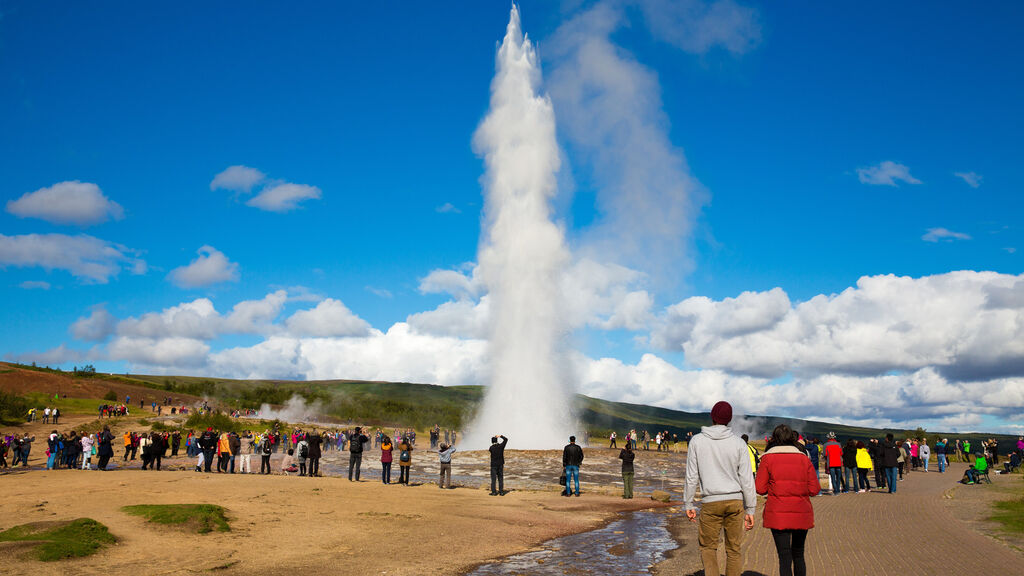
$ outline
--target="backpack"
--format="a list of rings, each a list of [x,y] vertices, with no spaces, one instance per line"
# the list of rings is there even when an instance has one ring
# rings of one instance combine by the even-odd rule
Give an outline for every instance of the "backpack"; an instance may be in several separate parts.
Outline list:
[[[307,458],[308,456],[308,444],[304,444],[300,447],[299,452],[299,456],[302,458]]]
[[[400,462],[410,462],[411,460],[411,454],[409,450],[402,450],[400,453]]]

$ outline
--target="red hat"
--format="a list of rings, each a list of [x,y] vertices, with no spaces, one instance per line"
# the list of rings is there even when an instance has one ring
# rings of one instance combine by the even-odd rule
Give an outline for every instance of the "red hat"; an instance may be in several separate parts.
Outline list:
[[[732,407],[728,402],[722,401],[718,401],[711,410],[711,419],[714,425],[725,425],[729,424],[732,418]]]

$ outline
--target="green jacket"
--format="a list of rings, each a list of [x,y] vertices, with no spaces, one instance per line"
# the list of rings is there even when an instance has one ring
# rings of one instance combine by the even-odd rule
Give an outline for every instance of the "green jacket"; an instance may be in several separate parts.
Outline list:
[[[984,472],[987,470],[988,466],[986,458],[984,456],[980,456],[976,458],[974,466],[975,470],[979,472]]]

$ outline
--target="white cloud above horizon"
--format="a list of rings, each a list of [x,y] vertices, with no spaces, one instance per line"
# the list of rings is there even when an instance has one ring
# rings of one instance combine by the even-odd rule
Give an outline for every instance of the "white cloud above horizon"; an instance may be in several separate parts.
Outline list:
[[[32,281],[28,280],[20,283],[19,287],[26,290],[42,290],[46,291],[50,290],[51,286],[50,282],[42,281]]]
[[[449,202],[447,202],[435,208],[435,212],[444,214],[445,213],[460,214],[461,210]]]
[[[304,200],[321,199],[322,193],[318,187],[284,182],[280,182],[262,188],[258,194],[246,202],[247,205],[266,211],[281,213],[297,209]]]
[[[210,190],[214,191],[218,189],[223,189],[246,194],[250,193],[254,187],[266,180],[266,175],[260,170],[242,165],[235,165],[229,167],[214,177],[210,184]]]
[[[302,202],[322,198],[322,192],[317,186],[293,183],[281,180],[271,180],[260,170],[242,165],[235,165],[229,167],[214,177],[210,184],[210,191],[221,189],[232,191],[239,195],[248,195],[257,190],[256,194],[245,202],[246,205],[265,211],[280,213],[290,212],[301,207]]]
[[[923,240],[927,242],[936,243],[942,241],[967,240],[972,240],[971,236],[965,233],[952,231],[945,228],[929,228],[921,238]]]
[[[875,166],[859,168],[856,171],[860,182],[865,184],[874,185],[881,185],[897,187],[899,182],[916,185],[922,184],[922,182],[911,175],[908,167],[903,164],[891,161],[884,161]]]
[[[112,220],[121,220],[125,215],[121,206],[104,195],[97,184],[75,180],[62,182],[27,193],[15,200],[8,201],[5,208],[8,212],[20,218],[37,218],[54,224],[86,227]]]
[[[230,281],[234,282],[239,280],[238,264],[230,261],[223,253],[208,245],[204,245],[197,250],[198,257],[187,265],[172,270],[167,278],[176,285],[183,288],[194,288],[203,287]]]
[[[32,234],[8,236],[0,234],[0,267],[39,267],[45,270],[64,270],[86,283],[105,284],[125,269],[134,274],[145,274],[147,270],[146,262],[136,256],[137,252],[124,246],[83,234],[72,236],[61,234]]]
[[[972,171],[968,172],[955,172],[954,175],[964,181],[969,186],[975,189],[979,188],[983,180],[983,176]]]
[[[746,414],[778,415],[911,428],[923,422],[972,427],[977,421],[957,420],[965,412],[1005,420],[1024,411],[1024,327],[1017,319],[1024,316],[1024,276],[968,271],[913,278],[888,275],[865,277],[843,292],[794,303],[781,288],[718,300],[694,296],[669,307],[650,321],[652,345],[685,353],[685,366],[679,366],[648,350],[634,365],[615,358],[593,358],[570,352],[569,361],[579,392],[602,398],[702,412],[724,397]],[[70,361],[106,359],[128,362],[132,370],[241,378],[356,379],[406,381],[451,385],[487,382],[486,294],[478,300],[454,299],[432,311],[415,314],[384,331],[376,330],[337,300],[327,298],[315,307],[280,318],[288,293],[278,290],[259,300],[238,302],[227,316],[218,314],[209,299],[203,298],[113,324],[101,306],[73,325],[70,331],[81,339],[97,341],[113,335],[109,343],[85,353],[64,346],[36,356],[57,364],[63,350]],[[254,345],[215,350],[220,336],[236,333],[262,334],[264,340]],[[630,302],[631,290],[619,302]],[[619,308],[601,303],[602,310]]]

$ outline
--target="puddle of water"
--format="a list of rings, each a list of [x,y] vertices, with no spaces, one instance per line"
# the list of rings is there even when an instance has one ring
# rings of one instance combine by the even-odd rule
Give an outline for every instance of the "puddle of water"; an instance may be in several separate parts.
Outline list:
[[[670,513],[659,511],[639,511],[630,513],[600,529],[554,539],[544,543],[541,550],[514,555],[506,558],[499,562],[478,567],[468,576],[508,576],[522,574],[545,576],[573,574],[615,574],[619,576],[642,576],[650,574],[650,568],[664,559],[664,553],[678,547],[667,528]]]

